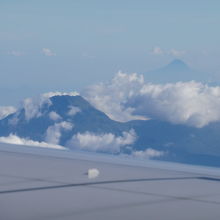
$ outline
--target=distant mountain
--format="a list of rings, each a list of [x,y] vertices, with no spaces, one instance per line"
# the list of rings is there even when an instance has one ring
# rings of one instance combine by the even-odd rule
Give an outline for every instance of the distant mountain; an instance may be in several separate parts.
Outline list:
[[[211,123],[208,125],[201,128],[192,127],[184,125],[172,124],[168,122],[157,120],[149,120],[147,121],[132,121],[127,123],[131,123],[133,128],[139,137],[135,143],[134,149],[139,150],[144,150],[150,147],[156,150],[166,152],[163,157],[159,158],[159,159],[186,163],[207,165],[214,166],[220,166],[220,137],[219,133],[220,129],[220,122]]]
[[[186,63],[179,59],[176,59],[171,62],[165,66],[158,69],[154,70],[144,73],[144,74],[146,81],[149,81],[155,83],[169,83],[181,81],[189,81],[193,80],[201,82],[209,82],[209,78],[210,76],[206,73],[197,71],[190,68]]]
[[[45,141],[48,129],[50,127],[58,130],[60,123],[60,128],[62,135],[58,144],[65,146],[69,138],[73,135],[77,133],[82,133],[87,131],[99,134],[102,133],[112,133],[116,135],[120,135],[123,131],[127,131],[129,128],[123,123],[117,122],[112,120],[106,115],[102,112],[96,109],[92,106],[84,99],[80,96],[72,96],[64,95],[62,96],[54,96],[40,106],[35,106],[34,109],[28,109],[31,107],[23,108],[5,118],[0,121],[0,136],[7,136],[10,134],[15,134],[20,137],[27,138],[37,141]],[[65,124],[62,125],[63,122],[72,126],[72,129],[65,129]],[[29,116],[32,114],[32,117]],[[31,104],[28,105],[32,106]]]
[[[130,154],[135,151],[144,151],[150,148],[165,153],[158,159],[173,161],[199,164],[220,166],[220,137],[219,133],[220,129],[220,123],[212,123],[202,128],[198,128],[182,125],[178,125],[158,120],[151,120],[143,121],[139,120],[122,123],[112,120],[105,114],[95,108],[81,96],[73,96],[63,95],[61,96],[54,96],[45,101],[35,104],[29,101],[25,104],[23,108],[1,120],[0,121],[0,136],[8,136],[11,134],[15,134],[20,137],[40,142],[44,141],[55,144],[58,144],[72,148],[68,143],[74,135],[81,134],[86,134],[82,144],[91,145],[93,150],[101,151],[103,143],[107,144],[106,153],[111,147],[122,145],[129,145],[129,148],[121,148],[121,151],[115,151],[118,153],[125,153]],[[131,130],[135,132],[137,137],[136,141],[131,141],[131,136],[127,135]],[[88,132],[99,135],[100,136],[92,136],[88,141]],[[99,148],[93,146],[98,140]],[[179,63],[182,67],[185,68],[183,64]]]
[[[164,67],[159,70],[164,71],[165,71],[176,72],[174,71],[180,72],[184,72],[191,71],[188,65],[181,60],[179,59],[174,59],[173,61],[168,64]]]

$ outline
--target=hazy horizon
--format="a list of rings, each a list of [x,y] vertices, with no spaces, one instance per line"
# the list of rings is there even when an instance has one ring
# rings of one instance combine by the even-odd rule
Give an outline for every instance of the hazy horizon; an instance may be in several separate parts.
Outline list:
[[[89,85],[109,81],[120,70],[127,73],[137,72],[139,74],[164,66],[176,58],[184,61],[192,68],[215,76],[216,80],[220,78],[220,66],[218,60],[220,53],[219,42],[220,32],[217,28],[220,24],[219,1],[188,1],[183,2],[171,0],[165,1],[160,0],[138,1],[118,1],[104,2],[99,0],[89,1],[69,1],[61,2],[57,0],[33,1],[21,0],[23,1],[0,1],[0,42],[1,46],[0,51],[1,62],[0,69],[1,74],[0,91],[1,106],[21,101],[21,97],[27,97],[26,94],[34,95],[50,91],[63,91],[80,90]]]

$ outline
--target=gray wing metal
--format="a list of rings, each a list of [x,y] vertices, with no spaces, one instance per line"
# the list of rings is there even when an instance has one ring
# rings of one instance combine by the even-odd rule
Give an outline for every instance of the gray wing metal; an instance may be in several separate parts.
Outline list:
[[[36,148],[0,144],[0,219],[5,220],[31,220],[62,219],[66,220],[79,219],[92,219],[96,220],[101,219],[145,219],[157,220],[164,219],[194,219],[213,219],[220,220],[220,170],[213,168],[206,168],[173,164],[154,161],[139,161],[121,158],[115,158],[110,156],[63,151],[58,151]],[[97,178],[90,179],[85,173],[91,168],[95,168],[100,172]]]

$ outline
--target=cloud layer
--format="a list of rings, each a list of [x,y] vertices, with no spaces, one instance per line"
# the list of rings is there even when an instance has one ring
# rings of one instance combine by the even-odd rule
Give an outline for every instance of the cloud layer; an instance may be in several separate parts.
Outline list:
[[[133,151],[132,154],[134,157],[144,159],[149,159],[162,157],[165,153],[163,151],[159,151],[151,148],[148,148],[144,151]]]
[[[17,136],[13,134],[8,135],[10,136],[4,137],[0,137],[0,142],[3,143],[14,144],[19,145],[32,146],[37,147],[41,147],[57,149],[62,150],[67,148],[64,147],[59,145],[47,143],[45,142],[39,142],[28,139],[22,138]]]
[[[213,87],[197,82],[192,81],[188,82],[181,82],[165,84],[154,84],[145,82],[143,76],[135,73],[129,74],[118,72],[111,82],[104,84],[103,83],[91,86],[83,92],[83,96],[95,106],[104,112],[110,117],[118,121],[127,121],[135,119],[147,118],[151,118],[163,120],[178,124],[184,124],[197,127],[202,127],[212,122],[220,121],[220,86]]]
[[[111,133],[97,134],[89,132],[82,133],[78,133],[72,137],[67,146],[73,149],[87,150],[92,151],[106,152],[111,153],[120,153],[122,147],[125,147],[131,145],[135,142],[136,138],[136,136],[135,131],[131,130],[128,132],[123,132],[122,136],[115,136],[115,135]]]

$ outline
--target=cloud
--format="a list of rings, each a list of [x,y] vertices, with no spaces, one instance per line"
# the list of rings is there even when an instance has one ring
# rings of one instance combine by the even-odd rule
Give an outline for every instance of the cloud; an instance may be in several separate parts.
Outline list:
[[[183,124],[198,127],[202,127],[212,122],[220,121],[220,87],[216,86],[210,86],[197,82],[192,81],[188,82],[182,82],[163,84],[153,84],[144,82],[143,76],[135,73],[131,74],[127,74],[119,72],[113,79],[111,82],[104,84],[99,84],[89,87],[81,94],[96,107],[107,114],[110,117],[118,121],[127,121],[140,118],[151,118],[163,120],[176,124]]]
[[[72,116],[76,115],[77,113],[81,112],[80,108],[73,106],[69,106],[69,110],[67,114],[67,115]]]
[[[180,57],[186,53],[186,51],[182,50],[170,49],[172,50],[168,51],[168,55],[169,54],[175,57]]]
[[[132,144],[136,141],[136,136],[135,131],[131,130],[128,132],[124,132],[123,131],[122,136],[117,136],[111,133],[98,134],[90,133],[92,132],[79,133],[75,134],[69,142],[67,146],[73,149],[87,150],[92,151],[96,151],[112,153],[118,153],[120,152],[122,147],[124,147],[128,146]]]
[[[82,96],[98,109],[102,111],[108,115],[112,119],[118,121],[125,122],[130,120],[145,119],[145,117],[138,115],[134,115],[133,113],[135,109],[131,107],[125,107],[125,103],[128,98],[134,94],[138,94],[140,89],[144,84],[144,77],[135,73],[129,75],[121,72],[119,72],[112,80],[111,82],[106,84],[102,83],[88,87],[82,92]]]
[[[154,55],[162,55],[166,52],[164,51],[160,48],[161,47],[156,46],[152,49],[151,53]]]
[[[12,106],[0,106],[0,120],[15,112],[16,112],[16,108]]]
[[[203,127],[211,122],[220,121],[220,115],[219,111],[220,105],[220,87],[210,87],[201,83],[192,81],[190,82],[180,82],[172,84],[159,85],[147,84],[142,87],[139,94],[137,94],[129,99],[127,103],[128,106],[136,107],[134,114],[140,114],[146,115],[153,118],[165,120],[177,124],[186,124],[192,126],[199,127]]]
[[[24,55],[22,52],[13,50],[13,51],[8,52],[9,55],[16,56],[20,56]]]
[[[184,55],[185,53],[186,55],[186,51],[182,50],[178,50],[173,48],[173,49],[168,50],[164,50],[160,47],[156,46],[152,49],[151,54],[156,55],[170,55],[176,57],[180,57]]]
[[[67,131],[72,129],[74,125],[69,122],[63,121],[64,122],[56,123],[53,125],[48,127],[47,132],[46,130],[46,134],[45,141],[49,143],[55,144],[59,144],[60,138],[62,134],[62,131]]]
[[[42,94],[41,96],[46,99],[50,98],[54,96],[66,96],[64,95],[71,96],[76,96],[81,95],[79,93],[75,91],[69,92],[61,92],[55,91],[57,92],[50,92]]]
[[[42,114],[42,106],[45,105],[49,106],[51,105],[51,101],[47,97],[41,96],[40,97],[34,98],[28,98],[23,101],[21,108],[24,108],[25,112],[25,116],[26,120],[29,120],[35,117],[40,117]]]
[[[61,120],[62,119],[60,115],[53,111],[49,113],[49,118],[54,121]]]
[[[25,99],[22,103],[20,107],[20,109],[24,108],[25,112],[25,116],[26,120],[29,120],[35,117],[40,117],[42,114],[42,106],[47,105],[48,107],[52,104],[50,100],[51,97],[56,96],[61,96],[63,95],[76,96],[80,94],[74,91],[72,92],[67,93],[63,92],[53,92],[45,93],[39,96],[40,97],[29,98]]]
[[[37,147],[50,148],[63,150],[67,148],[64,147],[59,145],[51,144],[44,142],[40,142],[34,141],[29,139],[21,138],[13,134],[8,135],[10,136],[4,137],[0,137],[0,142],[4,143],[20,145],[32,146]]]
[[[159,151],[151,148],[148,148],[144,151],[134,151],[132,152],[132,156],[136,157],[137,158],[145,159],[149,159],[161,157],[165,154],[163,151]]]
[[[43,48],[42,51],[45,56],[56,56],[56,53],[52,52],[51,49],[47,48]]]

